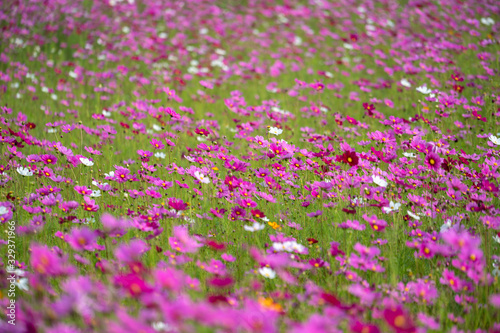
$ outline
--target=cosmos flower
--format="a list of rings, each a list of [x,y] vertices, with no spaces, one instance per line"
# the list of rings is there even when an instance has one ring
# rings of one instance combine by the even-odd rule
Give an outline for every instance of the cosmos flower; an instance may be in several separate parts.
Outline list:
[[[166,158],[166,154],[162,152],[156,152],[154,155],[154,157],[162,159],[165,159]]]
[[[420,217],[412,212],[408,210],[407,209],[407,214],[411,217],[416,220],[420,220]]]
[[[199,181],[204,184],[206,184],[210,183],[210,179],[209,177],[204,175],[201,172],[197,171],[194,173],[194,177]]]
[[[421,86],[420,86],[415,89],[423,94],[428,94],[432,92],[432,90],[430,89],[425,85]]]
[[[21,290],[26,291],[30,290],[29,289],[28,279],[25,277],[25,271],[24,271],[20,269],[16,269],[14,272],[15,276],[16,274],[16,278],[15,285]]]
[[[383,312],[383,316],[389,326],[393,328],[396,333],[405,333],[416,332],[416,328],[413,322],[408,313],[404,310],[402,306],[398,305],[399,306],[391,306],[386,308]]]
[[[272,127],[272,125],[269,129],[269,133],[271,134],[278,135],[282,134],[283,130],[276,127]]]
[[[381,177],[376,175],[372,175],[372,179],[375,184],[382,187],[387,187],[388,183]]]
[[[493,135],[490,135],[488,138],[492,143],[498,146],[499,144],[500,146],[500,138],[497,137]]]
[[[261,230],[265,228],[265,225],[263,224],[257,223],[259,222],[254,222],[252,226],[244,225],[244,229],[248,231],[253,232]]]
[[[404,156],[408,158],[416,158],[417,155],[413,153],[408,153],[404,152],[403,155]]]
[[[33,176],[33,172],[28,168],[22,167],[18,167],[16,170],[19,174],[26,177]]]
[[[406,79],[404,78],[400,80],[401,85],[402,85],[409,88],[410,86],[411,88],[411,83]]]
[[[358,165],[359,158],[358,157],[355,151],[345,151],[343,155],[339,156],[337,160],[350,165],[351,167],[354,166]]]
[[[89,166],[89,167],[94,165],[94,163],[90,160],[89,159],[84,157],[80,157],[79,159],[83,165],[84,164],[85,166]]]
[[[500,233],[496,234],[498,235],[493,236],[493,240],[498,243],[500,244],[500,235],[499,235]]]
[[[486,26],[494,25],[495,21],[490,17],[482,17],[484,18],[480,18],[482,19],[480,20],[483,25],[488,25]]]
[[[276,276],[276,272],[270,268],[268,267],[262,267],[258,270],[261,275],[269,279],[274,279]]]
[[[401,206],[401,204],[399,203],[395,203],[392,201],[390,201],[389,206],[390,207],[383,207],[382,209],[385,213],[389,213],[394,211],[398,211]]]
[[[433,152],[429,152],[426,156],[425,162],[428,167],[433,170],[438,170],[440,167],[442,163],[442,159],[437,154]]]

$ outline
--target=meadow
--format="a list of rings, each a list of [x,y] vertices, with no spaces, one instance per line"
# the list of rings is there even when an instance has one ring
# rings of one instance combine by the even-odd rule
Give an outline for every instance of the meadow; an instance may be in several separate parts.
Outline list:
[[[500,332],[500,125],[500,4],[493,0],[336,1],[332,0],[165,1],[161,0],[20,0],[0,3],[0,307],[0,332],[102,333],[157,332],[367,332]]]

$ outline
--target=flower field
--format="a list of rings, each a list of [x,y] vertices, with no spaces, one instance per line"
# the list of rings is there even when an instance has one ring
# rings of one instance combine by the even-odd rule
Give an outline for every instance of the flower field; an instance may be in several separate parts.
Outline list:
[[[20,0],[0,2],[0,307],[0,332],[24,333],[235,332],[366,332],[500,332],[500,22],[500,3],[493,0],[384,0],[380,1],[292,0],[101,0]]]

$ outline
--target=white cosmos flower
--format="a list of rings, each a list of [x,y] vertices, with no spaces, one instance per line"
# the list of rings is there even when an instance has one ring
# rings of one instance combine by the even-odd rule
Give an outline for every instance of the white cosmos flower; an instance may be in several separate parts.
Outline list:
[[[22,167],[18,167],[16,170],[20,175],[28,177],[31,176],[33,176],[33,172],[28,168]]]
[[[100,186],[98,185],[105,186],[109,184],[110,183],[105,183],[98,181],[94,181],[96,180],[92,181],[92,184],[95,186]]]
[[[292,251],[295,251],[301,253],[305,250],[305,247],[302,245],[296,242],[293,242],[292,247]]]
[[[266,267],[263,267],[258,270],[261,275],[265,277],[270,279],[274,279],[276,276],[276,272],[270,268]]]
[[[288,252],[292,252],[294,248],[294,244],[295,245],[293,241],[285,241],[284,243],[283,241],[283,246],[284,250]]]
[[[80,157],[79,159],[83,165],[84,164],[86,166],[92,166],[95,164],[92,161],[87,158],[83,157]]]
[[[500,237],[497,235],[496,234],[493,238],[494,241],[498,243],[500,243]]]
[[[28,281],[28,279],[23,277],[25,274],[25,272],[24,271],[20,269],[16,269],[13,273],[17,276],[15,284],[18,288],[22,290],[27,291],[29,290]]]
[[[0,215],[4,215],[4,214],[8,213],[9,209],[8,211],[7,207],[3,206],[0,206]]]
[[[496,145],[500,145],[500,138],[496,137],[497,136],[490,135],[488,138],[490,141]]]
[[[210,182],[210,178],[209,177],[204,175],[198,171],[197,170],[194,174],[195,178],[202,183],[207,184]]]
[[[17,280],[16,281],[15,285],[20,289],[26,291],[30,290],[29,289],[28,283],[28,279],[26,278],[22,278]]]
[[[388,183],[382,178],[380,176],[372,175],[372,179],[375,184],[382,187],[387,187]]]
[[[428,94],[432,92],[432,90],[430,89],[425,85],[421,86],[420,86],[415,89],[423,94]]]
[[[411,88],[411,83],[406,79],[405,78],[400,81],[401,85],[402,85],[409,88],[410,86]]]
[[[274,250],[279,251],[284,251],[285,249],[284,245],[283,243],[275,242],[274,242],[272,246]]]
[[[264,229],[265,225],[263,224],[257,223],[259,222],[254,222],[252,226],[244,225],[244,229],[247,231],[252,232],[258,231]]]
[[[166,154],[162,152],[158,152],[153,155],[157,158],[165,159],[166,158]]]
[[[345,49],[352,50],[353,48],[353,46],[352,45],[348,43],[344,43],[343,46]]]
[[[481,19],[481,23],[488,26],[491,25],[493,25],[495,22],[492,18],[488,17],[484,17],[482,18]]]
[[[498,276],[496,277],[500,276],[500,266],[496,260],[492,263],[493,268],[492,273],[493,276]]]
[[[167,332],[172,330],[171,326],[162,322],[153,322],[152,325],[153,329],[158,332]]]
[[[449,219],[448,219],[445,224],[442,225],[440,229],[440,233],[444,233],[445,232],[452,227],[452,221]]]
[[[385,213],[389,213],[393,211],[398,211],[401,205],[400,203],[395,203],[392,201],[390,201],[389,206],[390,207],[384,207],[382,208]]]
[[[276,127],[270,127],[269,129],[269,133],[271,134],[278,135],[282,134],[283,130]]]
[[[364,202],[363,198],[358,197],[354,197],[352,201],[353,201],[354,204],[359,205],[363,203]]]
[[[408,215],[413,218],[417,220],[420,220],[420,217],[417,215],[408,210],[407,211]]]
[[[293,43],[295,46],[299,46],[302,45],[302,38],[298,36],[295,36]]]
[[[91,217],[87,218],[82,220],[83,224],[95,223],[95,218]]]
[[[93,190],[90,196],[93,197],[100,197],[101,195],[101,191],[99,190]]]

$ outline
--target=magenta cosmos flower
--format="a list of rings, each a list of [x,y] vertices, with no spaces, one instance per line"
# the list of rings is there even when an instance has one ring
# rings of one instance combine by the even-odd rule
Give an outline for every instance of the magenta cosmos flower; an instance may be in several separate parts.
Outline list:
[[[439,155],[433,152],[429,152],[426,157],[425,160],[426,165],[432,170],[438,170],[440,167],[442,163],[442,159],[439,156]]]

